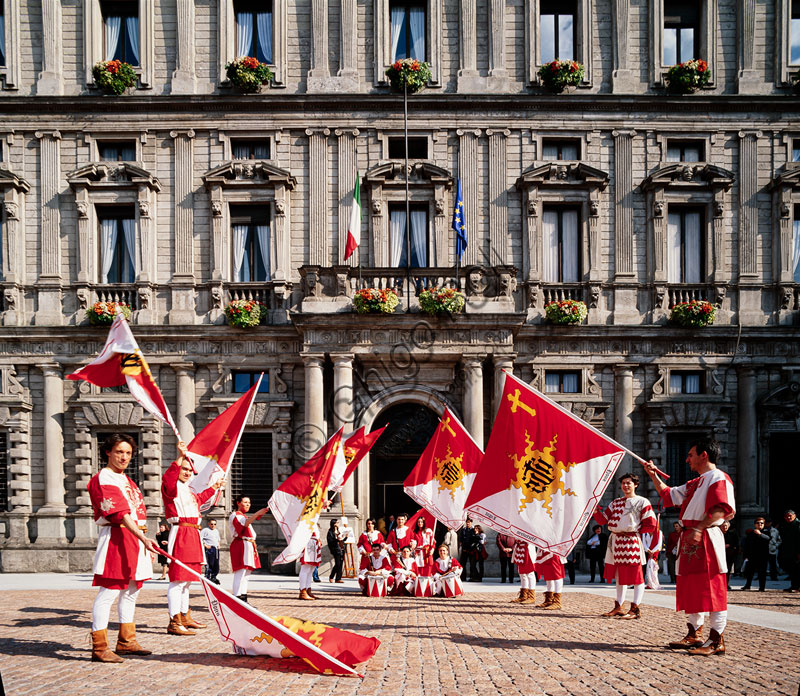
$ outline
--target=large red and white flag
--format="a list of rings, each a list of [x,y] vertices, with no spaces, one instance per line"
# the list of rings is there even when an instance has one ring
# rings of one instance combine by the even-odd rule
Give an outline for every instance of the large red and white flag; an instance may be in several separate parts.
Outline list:
[[[624,455],[623,447],[511,374],[506,373],[502,398],[481,467],[465,505],[472,518],[496,530],[533,543],[565,558],[577,542]]]
[[[188,451],[198,473],[189,482],[190,487],[199,494],[227,475],[228,469],[238,447],[251,408],[263,377],[262,372],[257,383],[199,432],[188,446]],[[223,494],[221,488],[214,497],[203,503],[200,507],[201,512],[205,512],[213,506],[218,505]]]
[[[481,449],[454,414],[445,408],[438,427],[414,468],[403,484],[405,492],[447,527],[457,530],[462,526],[466,517],[464,507],[484,455]]]
[[[340,492],[352,474],[383,432],[386,426],[365,435],[365,429],[362,425],[358,430],[343,438],[342,459],[337,458],[331,478],[329,493],[334,494]]]
[[[342,457],[342,428],[334,436],[297,471],[290,475],[273,494],[268,502],[269,507],[287,541],[287,547],[272,563],[277,565],[293,561],[302,555],[313,532],[318,529],[317,524],[320,513],[327,503],[327,494],[332,473],[338,457]]]
[[[84,380],[101,387],[127,386],[131,394],[142,407],[171,427],[176,436],[181,439],[168,408],[125,318],[118,307],[117,312],[109,332],[105,346],[99,356],[89,364],[66,377],[71,380]]]

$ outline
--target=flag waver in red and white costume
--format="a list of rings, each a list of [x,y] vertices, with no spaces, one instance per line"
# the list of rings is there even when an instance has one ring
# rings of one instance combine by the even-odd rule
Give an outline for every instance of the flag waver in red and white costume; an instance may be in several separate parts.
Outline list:
[[[397,516],[397,525],[388,535],[386,541],[389,553],[394,554],[399,553],[400,549],[405,546],[410,545],[414,535],[413,531],[410,527],[406,525],[407,517],[404,513]]]
[[[537,550],[537,557],[534,564],[535,575],[545,581],[545,598],[543,603],[536,606],[540,608],[553,609],[562,609],[562,601],[563,581],[565,576],[564,565],[567,560],[549,551]]]
[[[233,574],[232,594],[247,602],[248,577],[251,572],[261,567],[256,542],[256,533],[252,526],[252,522],[256,521],[267,512],[269,508],[263,508],[250,515],[251,501],[248,496],[240,495],[235,500],[236,510],[229,516],[229,530],[232,540],[230,546],[230,551]]]
[[[311,535],[307,541],[301,557],[301,562],[299,576],[300,599],[309,599],[313,600],[318,598],[311,591],[314,569],[319,567],[321,560],[321,544],[319,538],[319,529],[316,525]]]
[[[518,574],[520,578],[521,587],[518,596],[510,601],[522,603],[531,603],[535,601],[535,586],[536,582],[535,569],[535,563],[537,556],[535,544],[515,538],[512,555],[512,562],[516,565]]]
[[[357,548],[362,555],[370,555],[373,545],[377,545],[382,548],[386,544],[386,540],[381,532],[375,528],[375,519],[369,518],[366,523],[367,529],[359,537]]]

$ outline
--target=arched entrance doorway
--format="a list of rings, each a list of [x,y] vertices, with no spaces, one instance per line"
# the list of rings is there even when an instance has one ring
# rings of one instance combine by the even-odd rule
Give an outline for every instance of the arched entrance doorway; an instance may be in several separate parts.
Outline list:
[[[411,471],[430,440],[439,422],[438,414],[420,403],[401,403],[390,406],[380,413],[373,423],[372,430],[388,425],[387,428],[370,453],[370,497],[369,514],[377,519],[382,516],[395,515],[399,512],[414,513],[420,506],[408,497],[403,490],[403,482]]]

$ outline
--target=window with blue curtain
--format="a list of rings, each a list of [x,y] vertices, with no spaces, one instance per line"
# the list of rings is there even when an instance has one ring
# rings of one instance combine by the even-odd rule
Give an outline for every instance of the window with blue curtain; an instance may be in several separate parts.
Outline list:
[[[133,0],[127,2],[119,0],[115,2],[103,2],[101,6],[104,24],[104,57],[106,61],[119,60],[135,66],[140,66],[140,58],[138,2]]]
[[[703,373],[698,371],[671,370],[670,377],[669,390],[670,394],[699,394],[704,392]]]
[[[561,160],[572,161],[578,160],[580,149],[578,140],[569,139],[542,138],[542,160],[555,161]]]
[[[266,139],[231,139],[231,145],[232,159],[239,160],[256,159],[260,160],[265,159],[270,159],[270,142]]]
[[[98,141],[98,153],[101,161],[114,161],[131,162],[136,160],[136,149],[135,142],[131,141]]]
[[[543,281],[553,283],[575,283],[580,281],[581,275],[581,238],[579,222],[579,210],[572,208],[548,207],[543,210],[542,222]]]
[[[428,211],[427,206],[418,204],[409,206],[410,218],[409,230],[411,253],[410,264],[408,264],[408,245],[406,241],[406,212],[405,205],[390,207],[389,215],[390,235],[390,265],[397,268],[404,268],[409,265],[413,268],[425,268],[428,264]]]
[[[239,0],[234,2],[237,36],[237,57],[253,57],[263,63],[273,64],[273,4],[268,0]]]
[[[703,211],[699,209],[670,206],[668,215],[667,236],[668,249],[667,258],[667,265],[668,283],[690,283],[695,284],[703,282],[705,271],[704,235],[703,230]]]
[[[100,283],[105,284],[134,283],[136,279],[137,271],[135,263],[136,224],[134,209],[130,206],[110,207],[98,208],[97,214],[100,226]]]
[[[6,67],[5,50],[5,24],[4,7],[4,3],[0,2],[0,67]]]
[[[673,140],[668,140],[667,145],[667,154],[666,161],[671,162],[698,162],[703,161],[703,155],[704,149],[702,141],[694,140],[687,141]]]
[[[261,372],[235,371],[232,373],[233,385],[233,393],[245,393],[258,382]],[[258,393],[269,393],[269,375],[265,373],[258,390]]]
[[[231,206],[231,222],[233,245],[233,273],[232,277],[234,282],[265,282],[271,278],[270,248],[270,237],[271,233],[269,209],[266,204],[262,206]]]
[[[542,0],[540,7],[540,60],[542,64],[558,60],[575,60],[576,2],[568,0]]]
[[[552,371],[548,370],[545,374],[545,393],[579,393],[580,375],[579,371]]]
[[[399,1],[390,2],[390,23],[392,47],[392,62],[399,59],[413,58],[422,62],[426,61],[426,20],[427,2]]]
[[[800,0],[791,0],[790,36],[789,61],[790,65],[800,65]]]
[[[699,34],[700,0],[665,0],[664,5],[663,63],[667,66],[676,65],[699,57],[698,53],[697,38]]]

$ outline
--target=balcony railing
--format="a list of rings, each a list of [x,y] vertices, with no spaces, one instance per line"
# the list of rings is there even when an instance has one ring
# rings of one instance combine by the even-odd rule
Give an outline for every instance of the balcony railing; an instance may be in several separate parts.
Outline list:
[[[126,304],[133,310],[138,309],[138,296],[136,287],[131,284],[105,284],[94,287],[94,298],[93,302],[108,302]]]
[[[542,288],[544,306],[555,301],[569,300],[584,301],[584,285],[579,283],[563,284],[543,285]]]
[[[227,296],[226,302],[241,300],[257,301],[271,310],[282,309],[284,306],[284,299],[276,294],[276,286],[271,282],[230,283],[226,284]]]
[[[711,286],[704,284],[681,284],[667,286],[667,303],[666,308],[671,308],[677,304],[689,302],[697,300],[702,301],[711,301]]]

